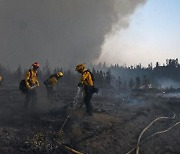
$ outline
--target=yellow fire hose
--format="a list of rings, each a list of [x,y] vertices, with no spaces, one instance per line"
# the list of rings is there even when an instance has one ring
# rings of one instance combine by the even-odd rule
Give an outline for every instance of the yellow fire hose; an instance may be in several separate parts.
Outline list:
[[[56,139],[55,141],[64,148],[76,154],[84,154],[76,150],[65,145],[64,145],[58,141]]]
[[[136,154],[139,154],[139,146],[143,144],[143,143],[151,138],[156,135],[165,133],[169,131],[174,127],[180,124],[180,122],[175,123],[174,125],[165,130],[156,132],[148,137],[142,141],[140,143],[141,138],[145,131],[157,121],[163,119],[174,119],[175,117],[175,113],[173,113],[173,117],[159,117],[154,120],[147,126],[146,126],[140,134],[138,138],[138,140],[137,145],[126,153],[126,154],[130,154],[132,152],[136,149]]]

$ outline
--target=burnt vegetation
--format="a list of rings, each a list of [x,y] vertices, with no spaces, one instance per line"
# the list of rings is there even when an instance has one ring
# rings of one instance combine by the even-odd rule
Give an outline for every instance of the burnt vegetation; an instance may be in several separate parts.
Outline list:
[[[72,109],[72,103],[75,97],[80,76],[73,70],[65,70],[62,68],[51,69],[47,60],[45,67],[40,68],[38,72],[38,78],[40,81],[40,86],[38,89],[38,103],[35,109],[23,110],[24,95],[22,95],[18,89],[19,81],[24,78],[24,73],[28,70],[23,70],[20,64],[16,71],[12,71],[7,67],[0,65],[0,72],[4,79],[0,91],[0,153],[77,153],[78,151],[84,153],[120,153],[125,154],[136,145],[138,136],[145,127],[153,120],[158,117],[163,116],[171,117],[174,111],[176,117],[171,120],[162,120],[154,124],[143,136],[142,140],[146,138],[157,131],[164,130],[170,127],[180,120],[180,116],[179,112],[180,102],[179,86],[180,80],[180,65],[177,59],[168,59],[165,65],[160,66],[158,62],[154,68],[151,64],[145,68],[140,65],[127,67],[116,65],[108,67],[104,64],[92,65],[89,67],[95,78],[95,85],[100,89],[99,93],[94,95],[92,101],[94,108],[94,114],[91,118],[85,114],[85,106],[78,108],[82,104],[82,99],[80,98],[76,108]],[[146,154],[163,153],[180,153],[179,143],[180,141],[179,130],[179,126],[177,126],[165,134],[156,136],[147,141],[140,146],[140,153]],[[58,72],[62,71],[64,75],[60,80],[57,90],[59,101],[54,104],[47,102],[46,93],[43,82],[51,74]],[[70,116],[62,130],[60,131],[64,122],[69,114]]]

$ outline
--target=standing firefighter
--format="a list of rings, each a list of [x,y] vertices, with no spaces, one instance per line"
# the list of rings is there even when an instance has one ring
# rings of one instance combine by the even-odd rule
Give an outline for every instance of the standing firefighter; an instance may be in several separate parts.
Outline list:
[[[2,87],[3,78],[0,74],[0,87]]]
[[[82,74],[80,82],[78,85],[78,87],[82,87],[84,91],[85,95],[84,96],[84,102],[86,106],[87,112],[88,115],[92,116],[93,114],[93,107],[91,103],[91,101],[93,93],[97,93],[98,91],[98,89],[94,87],[94,78],[92,74],[89,70],[85,69],[85,65],[83,64],[79,64],[78,66],[77,64],[75,71],[76,71]]]
[[[59,100],[56,93],[55,89],[59,79],[63,76],[63,73],[61,72],[59,72],[56,74],[51,75],[46,81],[45,79],[44,84],[45,84],[47,91],[47,95],[48,99],[52,104],[54,101],[54,100],[58,101]]]
[[[27,108],[30,102],[31,101],[33,102],[31,102],[33,106],[37,104],[37,96],[36,87],[40,86],[39,85],[39,82],[37,78],[37,69],[39,68],[39,64],[40,63],[37,62],[33,63],[31,67],[27,72],[25,78],[25,82],[27,89],[26,96],[24,104],[24,107]]]

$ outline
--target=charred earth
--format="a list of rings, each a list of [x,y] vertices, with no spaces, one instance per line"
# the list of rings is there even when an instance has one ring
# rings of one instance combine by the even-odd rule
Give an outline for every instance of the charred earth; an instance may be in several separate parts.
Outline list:
[[[35,108],[23,109],[24,96],[20,94],[17,87],[5,86],[0,89],[0,153],[79,153],[110,153],[125,154],[131,149],[136,146],[138,137],[142,131],[150,122],[159,117],[164,116],[171,117],[175,112],[176,116],[174,119],[164,119],[157,122],[146,131],[142,136],[142,140],[146,138],[155,132],[167,129],[180,120],[180,93],[176,92],[168,93],[160,91],[149,91],[144,92],[140,91],[116,91],[112,89],[101,89],[99,93],[93,96],[92,103],[94,107],[94,112],[93,116],[86,115],[84,105],[80,108],[72,109],[72,103],[76,94],[76,88],[64,88],[62,87],[58,89],[59,101],[53,104],[47,102],[46,96],[44,90],[39,88],[38,103]],[[179,131],[180,127],[178,124],[176,127],[165,133],[152,137],[140,146],[140,153],[147,154],[176,154],[180,153],[180,135]],[[61,132],[61,129],[64,122],[68,115],[70,115]],[[80,105],[82,101],[80,100],[78,105]]]

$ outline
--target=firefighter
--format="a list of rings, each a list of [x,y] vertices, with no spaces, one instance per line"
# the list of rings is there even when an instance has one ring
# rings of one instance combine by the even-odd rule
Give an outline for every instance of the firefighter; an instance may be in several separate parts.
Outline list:
[[[83,100],[86,106],[86,110],[88,115],[92,116],[93,114],[93,107],[91,103],[91,101],[93,93],[97,93],[98,91],[98,89],[94,87],[94,78],[92,74],[89,70],[85,69],[85,65],[83,64],[79,64],[78,66],[77,64],[75,71],[79,72],[80,74],[81,72],[81,79],[78,85],[78,87],[82,87],[85,95],[84,96],[84,100]]]
[[[56,74],[51,75],[46,81],[45,79],[44,83],[45,85],[47,90],[47,94],[48,100],[52,103],[55,101],[53,100],[59,101],[58,96],[57,98],[56,90],[55,90],[58,83],[58,81],[63,75],[63,73],[61,72],[59,72]]]
[[[39,63],[38,62],[34,62],[36,63],[33,63],[31,67],[27,72],[25,76],[25,80],[26,86],[28,90],[26,94],[26,96],[24,104],[24,108],[28,108],[30,102],[32,103],[31,105],[33,106],[37,104],[37,93],[36,89],[39,85],[39,82],[37,78],[37,71],[39,67]]]
[[[4,77],[0,76],[0,87],[2,87],[3,78]]]

